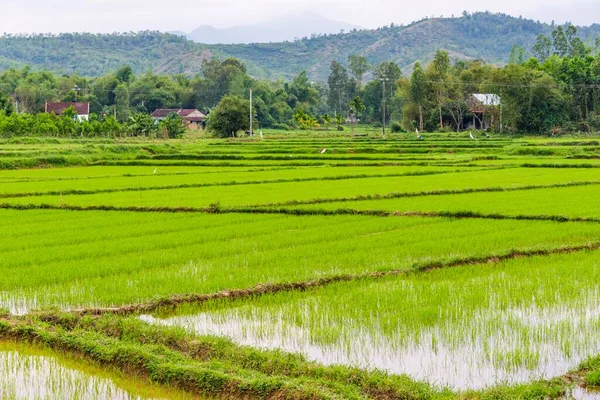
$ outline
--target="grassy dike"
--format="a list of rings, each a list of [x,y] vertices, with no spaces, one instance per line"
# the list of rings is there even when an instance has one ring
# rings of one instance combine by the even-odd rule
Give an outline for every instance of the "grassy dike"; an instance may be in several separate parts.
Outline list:
[[[458,393],[414,381],[406,376],[397,376],[375,371],[366,371],[340,366],[325,366],[307,361],[303,356],[237,346],[229,340],[212,337],[198,337],[177,328],[156,327],[143,323],[135,317],[123,317],[111,315],[79,317],[69,313],[48,313],[35,316],[15,318],[6,316],[0,319],[0,338],[33,344],[80,357],[91,362],[123,371],[128,375],[195,394],[214,398],[285,399],[528,399],[561,398],[574,385],[594,384],[600,374],[600,357],[586,361],[578,370],[556,379],[515,386],[499,386],[487,390]]]

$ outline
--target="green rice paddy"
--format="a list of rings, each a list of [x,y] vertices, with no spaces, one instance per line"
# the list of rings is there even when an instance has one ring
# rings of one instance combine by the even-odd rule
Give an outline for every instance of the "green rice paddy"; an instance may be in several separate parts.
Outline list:
[[[194,398],[191,394],[166,389],[159,386],[141,382],[127,377],[120,373],[109,372],[97,366],[91,365],[75,358],[66,358],[61,354],[42,348],[22,345],[9,342],[0,342],[0,398],[9,400],[16,399],[34,399],[53,398],[81,400],[90,399],[134,400],[164,398],[184,399]]]
[[[574,254],[513,260],[488,266],[473,266],[440,270],[428,274],[335,284],[306,293],[292,292],[237,302],[215,301],[200,305],[181,306],[174,315],[165,319],[143,318],[154,323],[183,326],[199,334],[219,334],[229,336],[242,343],[305,353],[326,364],[342,363],[367,368],[378,368],[411,375],[418,379],[459,389],[484,387],[502,382],[521,383],[558,376],[576,367],[592,353],[600,353],[600,302],[598,282],[600,274],[595,253]]]
[[[427,135],[422,142],[402,134],[385,139],[288,133],[267,135],[266,140],[135,141],[33,139],[3,140],[0,149],[0,341],[0,365],[0,398],[187,398],[194,395],[200,398],[383,399],[505,399],[586,398],[600,381],[600,202],[600,141],[588,138],[552,139],[499,137],[472,142],[467,135]]]
[[[409,270],[434,262],[449,262],[466,258],[501,255],[514,249],[529,250],[561,248],[600,242],[600,233],[596,224],[511,221],[450,220],[441,218],[393,218],[338,216],[317,216],[299,217],[280,215],[229,214],[225,215],[105,212],[35,211],[0,210],[0,226],[6,233],[0,247],[3,255],[0,265],[5,274],[0,275],[0,307],[22,315],[31,310],[54,308],[71,309],[83,306],[114,306],[141,302],[158,297],[189,293],[211,293],[229,289],[244,289],[258,284],[300,281],[341,275],[396,270]]]

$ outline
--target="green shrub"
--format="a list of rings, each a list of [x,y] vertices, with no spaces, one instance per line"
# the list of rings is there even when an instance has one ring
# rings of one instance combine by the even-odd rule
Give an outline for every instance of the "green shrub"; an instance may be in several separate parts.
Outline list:
[[[290,129],[290,128],[287,124],[281,123],[275,123],[274,125],[273,123],[272,129],[281,130],[289,131]]]
[[[445,126],[442,128],[438,128],[437,131],[439,133],[450,133],[454,132],[454,129],[449,126]]]
[[[600,386],[600,371],[596,371],[589,373],[586,378],[586,381],[588,385],[596,386]]]
[[[393,122],[391,126],[391,129],[392,133],[406,133],[406,130],[402,128],[401,124],[398,122]]]

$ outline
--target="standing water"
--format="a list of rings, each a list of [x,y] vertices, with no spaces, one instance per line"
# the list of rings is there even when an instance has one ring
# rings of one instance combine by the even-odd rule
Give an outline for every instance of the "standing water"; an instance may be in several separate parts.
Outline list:
[[[121,400],[169,398],[185,398],[182,394],[165,390],[143,382],[126,379],[117,376],[113,376],[92,366],[72,360],[65,360],[49,351],[43,351],[16,344],[0,342],[0,399],[22,400],[29,399],[102,399]]]

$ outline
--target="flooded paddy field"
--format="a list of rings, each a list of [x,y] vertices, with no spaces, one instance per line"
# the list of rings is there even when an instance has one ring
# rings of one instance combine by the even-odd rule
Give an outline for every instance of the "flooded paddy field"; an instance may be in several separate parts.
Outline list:
[[[172,316],[142,316],[144,320],[158,324],[180,326],[202,335],[215,334],[228,336],[241,344],[303,353],[310,359],[328,364],[342,364],[386,370],[396,374],[406,374],[432,383],[459,389],[479,389],[504,383],[513,384],[562,376],[586,359],[600,353],[600,271],[595,254],[578,254],[515,260],[491,266],[463,267],[432,272],[426,276],[411,276],[371,282],[360,281],[333,285],[306,293],[286,293],[227,304],[225,300],[200,306],[183,306]]]
[[[288,135],[257,140],[140,141],[0,141],[0,359],[0,398],[253,398],[310,399],[595,399],[600,381],[600,206],[596,200],[600,186],[600,144],[582,137],[567,140],[501,137],[475,141],[462,134],[428,135],[421,142],[401,134],[386,139]]]
[[[103,399],[126,400],[165,399],[180,399],[193,398],[193,395],[150,384],[144,380],[125,376],[121,373],[107,371],[76,358],[68,358],[56,352],[36,346],[28,346],[11,342],[0,342],[0,398],[14,400],[37,399]]]

